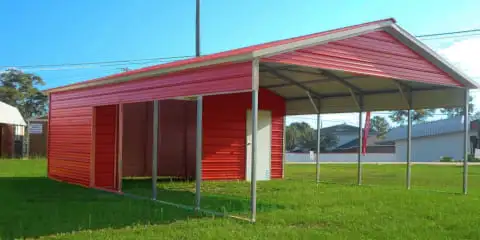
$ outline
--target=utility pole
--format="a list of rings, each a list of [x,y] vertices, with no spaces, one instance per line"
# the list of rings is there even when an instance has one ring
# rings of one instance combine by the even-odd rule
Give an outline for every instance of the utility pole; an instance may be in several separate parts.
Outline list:
[[[197,96],[196,107],[196,160],[195,169],[196,167],[195,174],[195,210],[198,212],[201,208],[201,193],[202,171],[202,144],[203,146],[202,139],[203,133],[202,129],[203,121],[202,117],[203,113],[203,96],[199,95],[201,96]],[[196,24],[195,29],[196,33],[195,42],[196,57],[200,57],[200,0],[196,0]]]
[[[200,0],[196,0],[196,57],[199,57],[200,55]]]

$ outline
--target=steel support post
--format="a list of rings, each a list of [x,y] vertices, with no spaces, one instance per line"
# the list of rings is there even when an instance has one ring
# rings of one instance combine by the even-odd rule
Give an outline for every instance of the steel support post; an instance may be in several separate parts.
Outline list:
[[[203,136],[203,130],[202,132],[203,120],[202,118],[203,114],[203,97],[198,95],[197,100],[196,125],[196,157],[195,188],[195,208],[197,211],[200,210],[201,202],[201,193],[202,171],[202,159],[203,153],[202,149],[203,143],[202,144]]]
[[[118,148],[117,159],[118,163],[117,167],[118,177],[118,191],[122,193],[123,173],[123,142],[124,122],[124,106],[123,104],[119,104],[118,121]]]
[[[464,157],[463,166],[463,193],[466,194],[468,193],[468,166],[469,144],[469,94],[469,90],[465,88],[464,117],[464,136],[463,153]]]
[[[359,116],[359,120],[358,139],[359,139],[357,161],[357,184],[360,185],[362,184],[362,178],[363,172],[361,159],[363,143],[362,141],[363,133],[362,125],[363,117],[362,119],[363,111],[363,96],[360,96],[359,106],[360,106]]]
[[[254,89],[252,93],[252,135],[251,158],[251,221],[254,222],[256,221],[256,177],[257,145],[258,118],[258,89]]]
[[[157,198],[157,188],[158,166],[158,143],[159,115],[159,107],[158,100],[154,100],[153,103],[153,136],[152,157],[152,199],[156,200]]]
[[[321,138],[321,116],[319,112],[317,115],[317,142],[316,161],[316,182],[319,183],[320,181],[320,156]]]
[[[407,155],[406,164],[407,162],[406,171],[406,185],[407,189],[410,189],[411,187],[411,142],[412,122],[412,111],[409,107],[408,113],[408,117],[407,136]]]

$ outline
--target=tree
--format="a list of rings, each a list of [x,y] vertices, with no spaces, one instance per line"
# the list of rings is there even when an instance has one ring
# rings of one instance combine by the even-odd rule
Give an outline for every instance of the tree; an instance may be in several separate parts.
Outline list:
[[[425,122],[428,118],[432,117],[435,111],[434,109],[420,109],[422,110],[417,110],[413,111],[412,118],[412,122],[416,123]],[[401,125],[406,125],[408,118],[408,110],[400,110],[396,111],[393,111],[389,116],[389,117],[392,121],[400,124]]]
[[[384,117],[378,116],[374,116],[371,120],[371,126],[372,130],[376,131],[379,138],[384,138],[385,134],[390,130],[390,126],[388,122]]]
[[[312,137],[312,133],[314,130],[307,123],[303,122],[295,122],[286,127],[286,149],[288,150],[292,150],[296,147],[303,146],[310,140],[307,139]]]
[[[477,112],[473,114],[472,113],[471,120],[480,120],[480,111]]]
[[[464,108],[462,107],[458,107],[460,108],[444,108],[440,110],[441,113],[447,115],[448,118],[450,118],[464,115]],[[469,96],[469,116],[472,116],[473,114],[474,106],[473,101],[473,97],[471,96]]]
[[[34,116],[39,116],[47,114],[47,96],[42,93],[37,87],[45,84],[43,80],[38,76],[34,74],[25,73],[20,70],[14,69],[8,69],[0,74],[0,101],[18,108],[23,117],[28,119]]]
[[[287,126],[285,136],[286,134],[286,150],[290,151],[295,149],[297,147],[302,147],[311,149],[316,150],[317,146],[317,131],[309,126],[311,125],[304,122],[295,122]],[[338,142],[338,138],[332,134],[325,134],[321,136],[321,150],[323,151],[326,149],[336,146]]]

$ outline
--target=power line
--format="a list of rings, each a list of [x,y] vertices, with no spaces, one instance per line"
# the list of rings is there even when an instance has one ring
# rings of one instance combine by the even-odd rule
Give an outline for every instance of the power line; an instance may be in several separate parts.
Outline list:
[[[168,60],[150,60],[152,61],[140,62],[116,63],[111,64],[93,65],[95,64],[87,65],[82,65],[70,66],[70,65],[55,67],[45,67],[27,68],[28,70],[33,71],[51,71],[72,70],[77,70],[84,69],[97,68],[114,67],[121,66],[140,65],[144,65],[156,63],[162,63],[171,62]]]
[[[457,31],[453,31],[440,33],[426,34],[421,35],[417,35],[415,36],[419,38],[428,37],[442,36],[449,35],[462,34],[469,33],[480,32],[480,29],[469,29],[471,30]]]
[[[123,60],[105,61],[89,62],[73,63],[51,64],[27,65],[22,65],[0,66],[0,68],[16,68],[21,69],[44,68],[59,68],[58,70],[70,69],[74,68],[75,69],[85,67],[100,67],[119,66],[133,64],[146,64],[156,62],[156,61],[163,62],[171,60],[175,60],[196,57],[191,55],[185,55],[183,56],[175,56],[165,57],[151,58],[137,59]],[[445,32],[439,33],[416,35],[417,38],[426,38],[422,40],[434,40],[447,38],[479,36],[480,34],[480,29],[469,29],[471,30],[457,31]],[[42,70],[57,70],[55,69],[39,69]],[[467,34],[469,33],[474,33],[467,35],[458,35],[461,34]],[[153,61],[151,62],[145,62],[146,61]],[[145,63],[137,63],[139,62],[143,62]]]
[[[166,57],[150,58],[140,59],[126,60],[104,61],[93,62],[73,63],[52,64],[32,65],[8,66],[0,66],[0,68],[18,68],[22,69],[29,68],[53,67],[74,66],[91,65],[112,64],[116,63],[131,64],[135,64],[135,62],[144,61],[158,61],[173,60],[194,57],[194,56],[185,55],[187,56],[176,56]]]
[[[464,38],[471,37],[480,36],[480,33],[475,33],[473,34],[463,35],[447,36],[449,35],[443,36],[441,36],[429,38],[420,39],[424,41],[437,40],[445,39],[458,38]]]

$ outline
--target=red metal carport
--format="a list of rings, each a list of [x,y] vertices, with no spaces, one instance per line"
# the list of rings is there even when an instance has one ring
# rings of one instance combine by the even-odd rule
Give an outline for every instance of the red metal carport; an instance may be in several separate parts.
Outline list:
[[[202,179],[250,179],[252,186],[252,220],[255,222],[257,163],[265,163],[256,154],[268,152],[270,172],[264,173],[274,178],[282,178],[284,115],[354,112],[372,111],[450,107],[467,107],[468,89],[477,88],[477,84],[455,69],[435,53],[397,25],[393,19],[382,20],[270,43],[154,66],[47,90],[50,96],[48,167],[48,177],[55,179],[92,187],[121,191],[121,179],[127,169],[134,175],[144,175],[151,171],[155,182],[157,175],[173,164],[179,170],[165,174],[187,177],[196,176],[196,208],[200,209],[200,184]],[[263,126],[259,116],[270,113],[270,124]],[[270,145],[259,144],[257,138],[269,135]],[[149,123],[138,130],[128,130],[142,122]],[[162,165],[162,159],[177,158],[170,164]],[[134,145],[128,142],[136,142],[135,150],[124,151]],[[247,133],[249,127],[258,130]],[[139,164],[144,167],[132,171]],[[466,192],[466,178],[463,186]],[[361,164],[359,154],[359,172]]]

